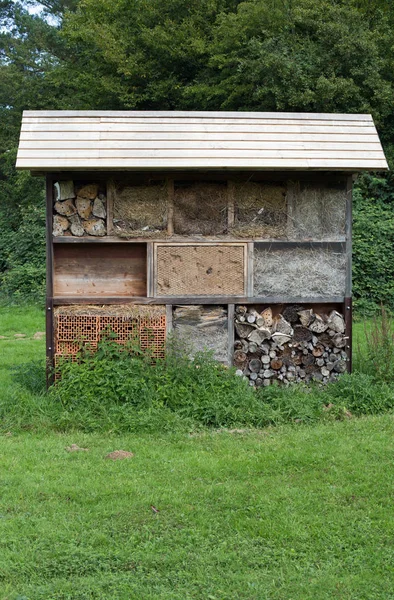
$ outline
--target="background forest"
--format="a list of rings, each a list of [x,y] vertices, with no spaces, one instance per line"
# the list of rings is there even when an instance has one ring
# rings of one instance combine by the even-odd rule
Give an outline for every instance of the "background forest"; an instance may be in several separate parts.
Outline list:
[[[372,113],[390,164],[394,165],[394,4],[388,0],[202,0],[47,0],[43,2],[0,0],[0,296],[4,299],[42,301],[45,275],[44,181],[14,170],[22,109],[181,110],[221,110],[351,112]],[[358,310],[369,313],[381,302],[394,309],[394,177],[370,173],[358,179],[354,200],[354,292]]]

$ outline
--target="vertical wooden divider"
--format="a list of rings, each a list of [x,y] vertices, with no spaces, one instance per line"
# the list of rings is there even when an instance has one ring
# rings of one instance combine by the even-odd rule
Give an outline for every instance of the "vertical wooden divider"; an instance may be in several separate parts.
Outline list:
[[[169,237],[174,235],[174,179],[167,179],[167,233]]]
[[[154,259],[153,254],[154,256],[154,251],[153,242],[147,242],[147,297],[150,298],[154,296]]]
[[[234,339],[234,318],[235,304],[228,304],[228,311],[227,315],[228,319],[228,365],[230,368],[233,364]]]
[[[113,210],[115,191],[115,184],[113,179],[109,179],[107,182],[107,235],[113,235]]]
[[[47,174],[46,179],[46,359],[47,367],[46,372],[47,388],[54,383],[54,362],[55,350],[54,345],[55,341],[54,336],[54,318],[53,295],[54,264],[53,253],[53,206],[54,202],[53,193],[53,181],[51,176]]]
[[[254,242],[247,242],[247,255],[246,274],[247,272],[246,296],[249,298],[254,296]]]

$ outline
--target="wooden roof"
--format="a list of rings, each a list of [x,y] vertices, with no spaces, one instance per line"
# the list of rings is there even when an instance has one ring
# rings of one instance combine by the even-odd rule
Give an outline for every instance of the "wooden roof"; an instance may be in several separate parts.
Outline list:
[[[71,111],[24,111],[16,168],[42,171],[49,170],[107,170],[186,169],[312,170],[339,171],[386,170],[388,167],[371,114],[262,113],[256,112],[213,112]]]

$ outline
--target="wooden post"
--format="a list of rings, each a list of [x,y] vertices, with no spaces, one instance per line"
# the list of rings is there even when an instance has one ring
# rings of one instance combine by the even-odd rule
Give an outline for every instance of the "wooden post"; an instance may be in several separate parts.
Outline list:
[[[347,369],[350,374],[352,371],[352,298],[348,296],[345,300],[343,307],[344,314],[345,320],[345,334],[347,338],[346,349],[349,359],[347,365],[348,369]]]
[[[351,176],[347,178],[346,191],[346,223],[345,227],[346,241],[346,269],[345,292],[344,312],[346,335],[348,338],[346,347],[349,359],[348,364],[348,371],[352,372],[352,199],[353,177]]]
[[[167,233],[169,237],[174,235],[174,179],[167,179]]]
[[[233,364],[234,338],[234,316],[235,304],[228,304],[228,365],[230,368]]]
[[[154,250],[153,243],[148,241],[147,246],[147,297],[150,298],[154,296],[154,274],[153,276],[154,268],[154,259],[153,261]]]
[[[172,305],[166,305],[166,336],[168,336],[173,330],[173,309]]]
[[[53,302],[53,277],[54,271],[53,248],[53,181],[51,176],[47,174],[46,179],[46,359],[47,367],[46,371],[47,381],[47,388],[54,383],[54,359],[55,353]]]
[[[107,235],[109,236],[113,234],[114,227],[113,226],[113,211],[115,192],[115,184],[113,179],[109,179],[107,182]]]
[[[253,297],[254,291],[254,242],[247,242],[247,253],[246,276],[246,295],[248,298]]]
[[[346,222],[345,226],[346,254],[346,274],[345,293],[345,297],[352,297],[352,196],[353,180],[352,176],[347,178],[346,193]]]

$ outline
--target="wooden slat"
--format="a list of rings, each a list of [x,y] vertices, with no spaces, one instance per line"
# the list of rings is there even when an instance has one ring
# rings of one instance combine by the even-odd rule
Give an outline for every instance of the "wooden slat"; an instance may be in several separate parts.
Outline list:
[[[199,132],[204,133],[208,131],[221,133],[222,132],[237,132],[247,134],[252,132],[259,133],[292,133],[296,134],[305,133],[330,133],[334,134],[339,133],[350,135],[355,134],[369,134],[374,135],[374,128],[368,125],[362,126],[353,126],[341,125],[334,128],[321,125],[312,126],[306,123],[305,125],[266,125],[256,124],[244,125],[236,123],[229,125],[189,124],[161,124],[134,124],[131,126],[126,123],[93,123],[83,124],[83,130],[95,132],[108,131],[124,131],[147,132]],[[75,122],[52,124],[28,123],[22,122],[22,127],[21,131],[52,131],[55,124],[57,132],[70,131],[81,131],[81,125]]]
[[[168,118],[146,119],[141,117],[137,118],[82,118],[78,117],[72,118],[48,118],[23,118],[24,125],[48,125],[77,124],[82,126],[94,123],[108,125],[124,124],[129,125],[132,130],[134,125],[143,126],[155,126],[168,125],[177,126],[202,125],[238,126],[245,125],[254,127],[267,125],[272,126],[298,126],[303,127],[307,124],[310,126],[339,127],[343,126],[350,127],[374,127],[373,121],[348,121],[336,119],[329,120],[309,119],[308,121],[297,119],[248,119],[238,118],[237,121],[223,118],[210,119],[184,118]]]
[[[133,138],[129,140],[100,140],[99,145],[97,140],[67,140],[62,139],[57,136],[55,140],[39,139],[38,135],[28,140],[21,139],[19,146],[20,150],[74,150],[86,150],[95,149],[99,146],[100,150],[157,150],[158,148],[168,150],[197,148],[204,149],[221,150],[221,149],[242,151],[247,150],[261,150],[261,142],[252,141],[220,140],[207,140],[206,136],[201,136],[201,140],[159,140],[137,140]],[[308,141],[301,142],[279,141],[264,142],[264,150],[281,151],[320,151],[365,152],[369,151],[376,152],[381,156],[381,147],[379,142],[361,143],[344,142]]]
[[[188,132],[135,132],[130,131],[112,132],[105,131],[101,132],[65,131],[60,133],[52,129],[50,132],[21,131],[20,141],[33,140],[39,142],[47,140],[74,140],[78,141],[89,140],[97,140],[101,143],[115,141],[137,142],[182,141],[188,143],[194,141],[218,141],[227,144],[227,142],[264,142],[263,146],[259,143],[258,147],[264,147],[266,143],[276,144],[281,143],[306,143],[317,142],[348,144],[362,142],[363,144],[374,143],[380,144],[378,136],[370,133],[363,135],[353,135],[334,133],[321,134],[303,133],[296,134],[292,133],[264,133],[250,132],[247,136],[241,132],[226,132],[218,133],[208,131],[204,133]]]
[[[87,304],[124,304],[129,302],[133,304],[152,305],[163,305],[163,300],[167,305],[182,304],[187,305],[200,304],[211,305],[236,304],[257,304],[261,305],[280,304],[342,304],[345,300],[343,296],[330,297],[326,296],[316,297],[298,297],[284,296],[262,297],[236,297],[216,296],[202,297],[203,296],[183,297],[149,298],[145,297],[109,296],[61,296],[59,295],[54,297],[54,305]]]
[[[222,149],[218,150],[206,149],[196,149],[170,150],[161,148],[154,150],[126,150],[82,150],[60,149],[55,152],[58,159],[83,158],[87,156],[101,160],[118,158],[122,160],[146,158],[148,160],[160,158],[165,159],[176,159],[189,157],[195,159],[204,158],[243,159],[270,159],[308,160],[312,159],[339,160],[349,160],[349,152],[345,151],[283,150],[244,150]],[[54,154],[53,150],[28,150],[20,149],[18,158],[36,158],[47,159],[52,158]],[[352,152],[354,160],[381,160],[381,152],[365,152],[360,150]]]
[[[371,114],[320,113],[293,113],[263,112],[205,111],[108,111],[84,110],[79,111],[71,110],[38,110],[28,110],[23,113],[25,118],[54,117],[97,117],[104,118],[113,117],[120,118],[124,117],[128,118],[132,116],[150,118],[183,117],[187,118],[192,115],[201,118],[224,118],[239,119],[240,117],[254,119],[262,117],[264,118],[303,119],[307,120],[312,118],[322,120],[340,119],[347,121],[372,121]]]
[[[387,169],[387,164],[385,160],[371,159],[358,160],[344,159],[263,159],[259,160],[253,159],[194,159],[190,158],[184,159],[173,159],[165,158],[148,160],[144,159],[97,159],[87,158],[75,159],[67,158],[63,159],[49,158],[19,158],[16,165],[19,169],[55,169],[59,170],[66,169],[116,169],[124,168],[131,169],[163,169],[190,168],[221,169],[225,168],[262,169],[274,169],[278,168],[297,169],[309,169],[313,168],[327,170]]]

